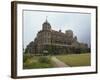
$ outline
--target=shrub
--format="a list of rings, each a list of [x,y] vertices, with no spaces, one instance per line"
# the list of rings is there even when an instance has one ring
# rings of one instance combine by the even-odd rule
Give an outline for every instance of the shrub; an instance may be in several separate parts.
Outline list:
[[[24,54],[23,57],[23,62],[25,62],[29,59],[33,57],[28,54]]]
[[[41,57],[37,60],[41,63],[50,63],[50,59],[48,57],[44,56]]]
[[[28,57],[26,56],[23,57],[23,62],[25,63],[27,61]]]

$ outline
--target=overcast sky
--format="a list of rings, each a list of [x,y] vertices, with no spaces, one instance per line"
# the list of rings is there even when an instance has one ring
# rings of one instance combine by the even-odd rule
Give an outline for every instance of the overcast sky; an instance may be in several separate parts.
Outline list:
[[[46,20],[46,16],[48,16],[47,19],[48,21],[51,25],[52,29],[59,31],[60,28],[63,31],[61,32],[65,32],[65,30],[69,30],[69,29],[73,31],[75,37],[76,35],[79,42],[87,43],[90,46],[91,39],[90,41],[91,35],[91,14],[87,13],[89,14],[83,13],[75,13],[65,12],[67,13],[63,12],[55,12],[39,11],[28,11],[24,10],[23,13],[23,45],[25,49],[27,45],[32,41],[33,41],[37,34],[37,32],[41,30],[42,29],[42,25],[45,21]]]

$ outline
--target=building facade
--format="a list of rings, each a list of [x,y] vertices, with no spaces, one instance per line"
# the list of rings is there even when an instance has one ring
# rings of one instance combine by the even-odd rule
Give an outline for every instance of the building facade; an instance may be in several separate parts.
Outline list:
[[[57,54],[62,54],[73,53],[77,52],[75,53],[79,53],[83,51],[83,52],[87,52],[88,50],[88,45],[83,43],[78,42],[77,38],[78,37],[74,35],[72,30],[66,30],[65,33],[61,32],[61,30],[58,31],[52,30],[50,23],[46,20],[42,25],[42,30],[41,30],[37,33],[37,37],[33,40],[35,41],[30,42],[27,46],[27,48],[26,48],[28,53],[35,54],[54,54],[52,55]]]

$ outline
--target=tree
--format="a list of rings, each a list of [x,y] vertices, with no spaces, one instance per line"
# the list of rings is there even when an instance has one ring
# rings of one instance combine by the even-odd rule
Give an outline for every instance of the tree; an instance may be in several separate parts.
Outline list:
[[[26,53],[24,54],[28,53],[28,48],[26,48],[24,53]]]

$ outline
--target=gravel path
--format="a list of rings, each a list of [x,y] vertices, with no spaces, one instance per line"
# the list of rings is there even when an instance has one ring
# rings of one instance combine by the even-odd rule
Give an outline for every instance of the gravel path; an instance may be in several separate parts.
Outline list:
[[[51,58],[53,63],[55,67],[69,67],[69,66],[55,57],[54,56]]]

